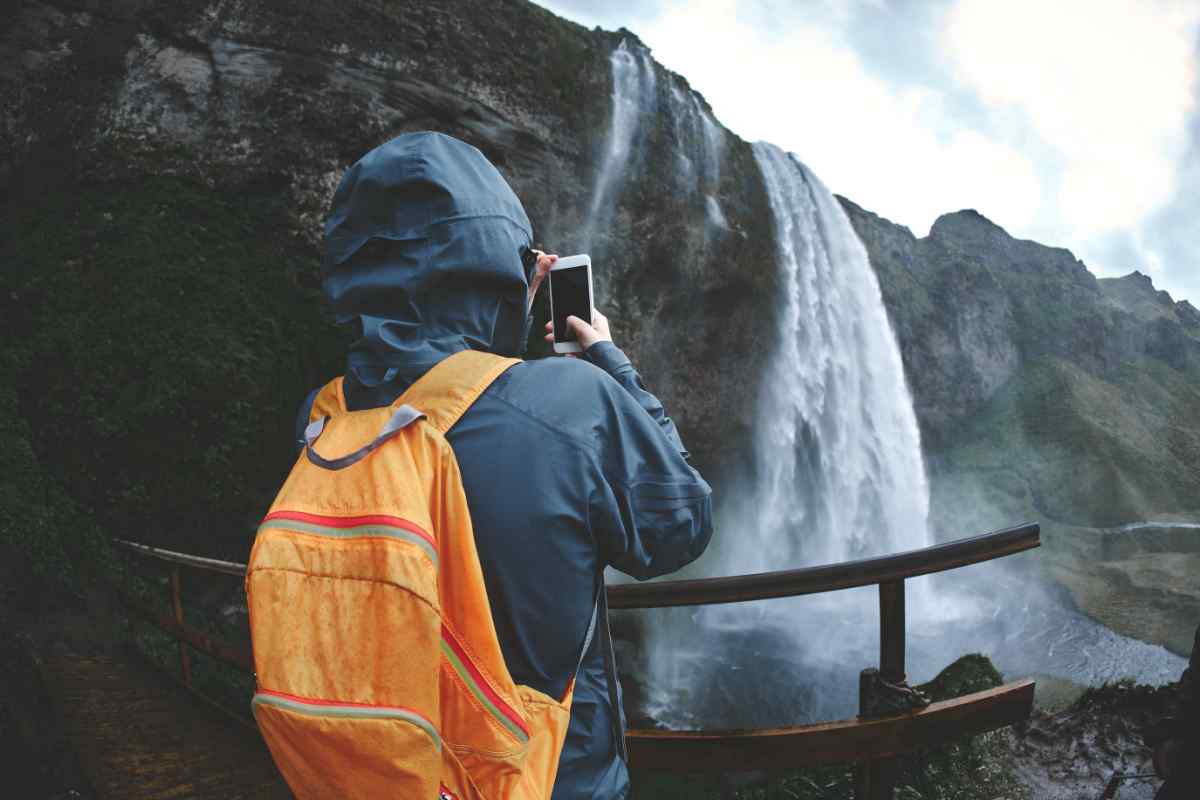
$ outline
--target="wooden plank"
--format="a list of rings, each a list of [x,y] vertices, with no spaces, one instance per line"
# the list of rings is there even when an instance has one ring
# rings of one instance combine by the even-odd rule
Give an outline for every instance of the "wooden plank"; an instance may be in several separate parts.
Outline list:
[[[292,797],[260,737],[251,729],[237,727],[143,665],[112,655],[85,655],[58,651],[45,659],[41,669],[56,706],[59,723],[77,752],[97,800],[163,800],[169,798],[240,800],[284,800]],[[2,796],[26,797],[19,786]]]
[[[911,551],[880,557],[800,569],[729,577],[608,586],[609,607],[626,609],[728,603],[820,593],[899,580],[982,562],[1035,548],[1040,545],[1040,528],[1035,523]]]
[[[123,605],[144,619],[160,628],[175,638],[212,657],[250,674],[254,673],[252,657],[249,651],[235,648],[188,625],[177,621],[173,616],[153,609],[120,587],[115,588]]]
[[[869,719],[853,719],[786,728],[754,730],[691,731],[630,730],[627,737],[632,769],[685,773],[718,773],[766,770],[775,771],[892,757],[1009,725],[1025,719],[1032,709],[1034,681],[1024,680],[928,706],[907,714]]]

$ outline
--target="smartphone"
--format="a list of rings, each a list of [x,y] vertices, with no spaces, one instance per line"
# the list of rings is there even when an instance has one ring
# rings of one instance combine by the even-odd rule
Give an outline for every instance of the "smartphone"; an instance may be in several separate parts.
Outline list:
[[[554,350],[558,353],[578,353],[583,349],[566,323],[567,317],[576,316],[585,321],[591,323],[593,303],[591,263],[589,254],[560,257],[549,271],[550,302],[554,336]]]

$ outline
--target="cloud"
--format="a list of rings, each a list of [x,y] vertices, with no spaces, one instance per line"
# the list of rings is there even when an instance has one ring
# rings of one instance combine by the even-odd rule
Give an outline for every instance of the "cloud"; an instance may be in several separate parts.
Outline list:
[[[1186,147],[1186,124],[1192,104],[1193,45],[1188,27],[1160,5],[1130,0],[1061,0],[1055,3],[1019,0],[999,4],[985,0],[963,0],[953,7],[943,28],[942,45],[955,65],[955,81],[974,90],[987,105],[1018,109],[1037,136],[1054,148],[1060,175],[1057,200],[1061,220],[1078,235],[1103,232],[1122,227],[1165,203],[1173,191],[1176,166]]]
[[[945,210],[979,206],[986,186],[989,213],[1002,225],[1029,224],[1042,204],[1042,189],[1033,163],[1018,149],[963,125],[942,91],[916,83],[900,87],[881,78],[847,42],[846,29],[858,23],[857,12],[803,13],[788,4],[711,2],[696,4],[664,4],[661,15],[635,28],[662,64],[682,74],[709,100],[718,118],[744,138],[767,140],[793,151],[840,192],[923,233]],[[834,26],[829,20],[840,13],[842,21]]]
[[[769,0],[595,4],[561,0],[546,5],[587,24],[631,28],[653,49],[655,57],[705,95],[719,119],[743,138],[768,140],[796,153],[836,191],[923,235],[938,214],[973,207],[1018,236],[1073,249],[1097,274],[1119,274],[1140,268],[1166,289],[1200,302],[1200,121],[1196,81],[1200,3],[1129,0],[1064,0],[1060,2],[968,0],[825,0],[803,3]]]
[[[1159,269],[1151,273],[1159,288],[1167,289],[1177,299],[1186,298],[1200,308],[1200,80],[1194,65],[1194,82],[1193,87],[1194,109],[1190,125],[1189,150],[1177,175],[1174,195],[1162,207],[1149,216],[1142,228],[1147,248],[1158,258]],[[1197,38],[1193,64],[1200,65],[1200,37]]]

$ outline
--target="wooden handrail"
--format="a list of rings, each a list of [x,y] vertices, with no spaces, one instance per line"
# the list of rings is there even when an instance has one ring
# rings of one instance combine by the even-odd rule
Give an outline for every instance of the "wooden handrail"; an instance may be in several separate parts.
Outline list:
[[[958,738],[988,731],[1026,719],[1033,705],[1034,681],[1025,680],[939,702],[913,712],[874,718],[858,718],[784,728],[748,730],[675,731],[665,730],[630,730],[627,735],[631,767],[682,773],[712,773],[803,768],[822,764],[891,758]]]
[[[868,717],[871,670],[860,676],[860,718],[791,728],[745,731],[629,731],[631,766],[688,772],[739,771],[857,760],[855,796],[863,800],[891,800],[897,776],[896,756],[919,748],[1006,725],[1027,717],[1032,705],[1033,681],[1023,681],[940,703],[909,713],[877,718]],[[880,621],[880,664],[877,676],[892,685],[905,682],[905,580],[1026,551],[1040,546],[1040,527],[1036,524],[1025,525],[892,555],[807,568],[718,578],[607,586],[610,608],[630,609],[727,603],[804,595],[872,585],[879,585]],[[241,669],[252,670],[250,655],[210,638],[183,622],[177,565],[171,579],[175,615],[157,613],[123,592],[124,603],[180,641],[181,667],[186,680],[190,671],[184,645],[188,645]],[[244,577],[246,564],[201,557],[119,539],[114,542],[140,555],[198,569]]]
[[[634,584],[610,585],[608,591],[610,608],[631,609],[739,602],[819,593],[895,581],[982,562],[1036,548],[1040,543],[1040,527],[1036,523],[1021,526],[895,554],[828,565],[763,573],[714,578]],[[116,543],[139,554],[199,569],[244,577],[246,565],[171,551],[116,538]]]
[[[1012,528],[914,550],[878,557],[812,567],[738,576],[609,586],[609,607],[628,609],[728,603],[805,595],[891,582],[991,560],[1038,547],[1040,543],[1040,527],[1035,523]]]

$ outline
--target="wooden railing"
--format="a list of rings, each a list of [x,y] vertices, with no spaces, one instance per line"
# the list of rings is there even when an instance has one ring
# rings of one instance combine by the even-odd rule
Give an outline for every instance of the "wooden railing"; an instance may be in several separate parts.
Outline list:
[[[773,729],[684,731],[632,730],[627,735],[631,769],[690,773],[793,769],[829,763],[856,762],[856,796],[862,800],[892,799],[896,780],[896,756],[1008,725],[1026,718],[1032,707],[1034,682],[1024,680],[904,712],[872,717],[864,713],[870,703],[868,670],[860,678],[860,716],[853,719]],[[610,608],[633,609],[738,602],[805,595],[872,585],[879,586],[880,630],[879,678],[894,686],[905,686],[905,580],[1030,550],[1040,545],[1039,525],[1026,525],[894,555],[816,567],[730,577],[608,586]],[[247,672],[254,671],[249,650],[223,643],[183,622],[180,567],[244,577],[246,565],[180,553],[118,539],[115,543],[134,553],[172,564],[172,614],[156,610],[123,591],[120,599],[133,611],[178,640],[182,679],[190,687],[189,647]]]

